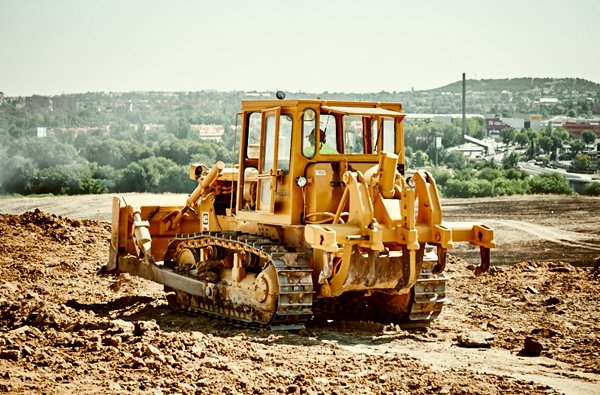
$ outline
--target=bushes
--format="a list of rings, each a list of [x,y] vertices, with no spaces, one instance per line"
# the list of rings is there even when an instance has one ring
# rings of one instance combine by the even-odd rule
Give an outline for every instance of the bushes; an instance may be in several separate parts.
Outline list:
[[[476,197],[486,197],[527,194],[531,193],[538,194],[574,194],[565,177],[556,173],[542,174],[528,179],[523,173],[515,169],[502,170],[486,167],[477,173],[473,171],[457,171],[454,177],[450,177],[445,172],[434,172],[434,177],[439,173],[442,177],[443,182],[438,183],[441,187],[442,194],[447,197],[457,197],[461,198]],[[590,190],[588,194],[595,194],[600,195],[600,182],[589,186]]]
[[[73,164],[53,166],[39,171],[36,177],[31,179],[28,183],[25,189],[25,193],[44,194],[53,194],[58,195],[67,194],[72,195],[94,193],[103,193],[107,192],[106,186],[100,181],[92,178],[90,170],[86,164],[78,163],[71,163]]]
[[[499,178],[493,180],[477,179],[467,180],[449,179],[443,189],[443,195],[449,197],[459,197],[463,198],[472,197],[486,197],[510,195],[525,194],[529,193],[529,186],[527,181],[519,180],[511,180],[504,178]]]
[[[575,193],[569,185],[565,176],[557,173],[543,173],[545,174],[540,174],[530,179],[530,187],[531,193],[538,194],[562,194],[571,195]]]
[[[503,177],[503,172],[499,169],[487,167],[482,169],[481,169],[478,175],[478,178],[483,180],[492,181],[500,178]]]
[[[504,178],[500,178],[492,181],[494,188],[494,196],[504,196],[528,194],[530,190],[529,184],[527,180]]]
[[[438,187],[444,186],[447,182],[447,181],[453,177],[453,176],[452,172],[446,169],[438,167],[436,167],[431,169],[431,173],[435,180]]]
[[[590,196],[600,196],[600,182],[593,182],[588,184],[587,184],[584,190],[584,194]]]
[[[198,160],[210,167],[218,160],[231,162],[231,152],[221,144],[190,139],[178,140],[170,135],[142,144],[133,138],[134,132],[123,128],[118,134],[123,138],[118,139],[98,134],[82,135],[73,139],[73,145],[65,143],[53,136],[42,138],[32,137],[6,138],[0,150],[0,193],[19,194],[66,194],[105,193],[110,191],[129,192],[191,192],[196,184],[188,179],[188,163]]]
[[[477,197],[494,196],[494,189],[493,185],[490,181],[478,179],[467,180],[449,179],[443,190],[444,195],[450,197],[460,197],[464,198],[469,197]]]
[[[194,189],[194,185],[193,181],[189,180],[186,167],[178,165],[172,160],[161,157],[153,157],[134,162],[118,172],[116,183],[116,190],[119,192],[152,192],[156,193],[165,192],[188,192]]]

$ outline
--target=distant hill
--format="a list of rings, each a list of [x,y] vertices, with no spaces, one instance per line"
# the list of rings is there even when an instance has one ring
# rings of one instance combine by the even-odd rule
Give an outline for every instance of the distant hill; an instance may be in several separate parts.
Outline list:
[[[225,91],[203,90],[190,92],[93,92],[55,96],[51,101],[46,96],[20,97],[3,97],[0,101],[0,118],[3,114],[30,113],[55,114],[67,113],[77,114],[77,119],[67,118],[79,125],[95,125],[100,118],[107,124],[119,117],[129,122],[151,122],[164,123],[167,118],[183,117],[193,124],[218,124],[228,128],[239,108],[240,100],[264,99],[273,98],[274,92],[266,91]],[[467,79],[466,111],[470,113],[503,115],[507,117],[513,114],[539,114],[545,119],[559,114],[574,117],[592,118],[600,114],[600,84],[580,78],[536,78],[525,77],[506,79]],[[336,92],[286,92],[288,99],[303,99],[320,97],[327,100],[347,100],[393,102],[402,102],[407,113],[458,114],[462,108],[462,80],[435,89],[410,91],[385,91],[366,93]],[[557,99],[552,101],[540,100],[549,97]]]
[[[545,117],[564,114],[569,116],[592,117],[600,112],[600,84],[580,78],[538,78],[525,77],[508,79],[470,79],[466,80],[467,92],[467,112],[472,113],[505,115],[535,113]],[[291,93],[290,98],[314,97],[318,96],[328,99],[394,102],[403,102],[405,111],[415,113],[434,113],[443,114],[460,112],[462,107],[461,101],[462,81],[460,80],[435,89],[395,92],[385,91],[359,94],[355,93],[327,92],[321,94]],[[550,104],[542,104],[541,98],[557,98]]]
[[[534,93],[553,96],[568,96],[574,94],[578,96],[580,95],[589,94],[593,97],[600,93],[600,84],[588,80],[577,78],[534,78],[522,77],[524,78],[500,79],[483,79],[479,80],[471,79],[467,79],[466,84],[467,90],[481,92],[497,92],[508,91],[512,93]],[[460,93],[462,90],[462,81],[460,80],[450,84],[430,90],[430,92],[445,92]]]

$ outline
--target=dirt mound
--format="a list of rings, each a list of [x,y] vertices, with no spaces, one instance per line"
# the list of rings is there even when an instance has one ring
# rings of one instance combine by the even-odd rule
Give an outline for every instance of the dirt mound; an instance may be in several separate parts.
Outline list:
[[[34,211],[29,211],[19,216],[8,216],[7,224],[13,226],[20,225],[24,231],[33,232],[61,243],[67,243],[72,244],[81,242],[87,232],[86,228],[96,225],[98,222],[87,220],[73,220],[52,214],[46,213],[36,208]]]
[[[458,294],[453,299],[457,314],[452,316],[451,321],[462,321],[467,325],[493,331],[495,335],[495,346],[515,352],[523,352],[525,338],[529,336],[537,340],[543,347],[542,355],[577,366],[591,372],[600,373],[600,327],[598,305],[600,277],[589,268],[579,268],[564,262],[551,262],[525,261],[509,267],[492,267],[490,275],[480,277],[475,280],[459,266],[455,268],[452,284]]]
[[[543,346],[542,355],[592,371],[598,370],[599,334],[597,303],[598,280],[590,271],[559,262],[525,262],[510,268],[494,268],[492,274],[475,277],[464,261],[453,258],[449,263],[451,301],[440,319],[425,331],[409,332],[392,326],[338,323],[311,327],[299,333],[275,332],[237,328],[209,318],[188,316],[168,310],[161,286],[125,275],[117,278],[97,274],[106,259],[110,235],[108,223],[85,220],[73,220],[36,210],[22,215],[0,215],[0,391],[46,393],[83,392],[124,393],[300,393],[305,394],[408,393],[427,394],[434,393],[545,394],[557,392],[550,386],[526,375],[494,374],[456,363],[444,370],[408,354],[409,348],[443,359],[443,353],[433,353],[434,347],[456,347],[455,337],[465,330],[488,330],[496,336],[492,348],[517,354],[522,349],[524,336],[534,336]]]

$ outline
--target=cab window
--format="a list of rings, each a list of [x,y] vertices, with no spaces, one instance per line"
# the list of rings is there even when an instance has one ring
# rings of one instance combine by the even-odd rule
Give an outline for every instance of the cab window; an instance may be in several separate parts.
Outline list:
[[[381,139],[378,126],[379,124],[377,117],[373,119],[371,119],[371,145],[373,153],[375,153],[379,151],[378,146]]]
[[[379,148],[381,145],[383,151],[390,153],[395,153],[395,118],[382,118],[380,119],[376,118],[371,120],[371,133],[372,149],[373,153],[379,152]],[[378,126],[381,121],[382,129]]]
[[[291,143],[292,129],[292,116],[287,114],[281,114],[280,119],[279,141],[278,148],[278,161],[277,168],[283,171],[284,174],[288,174],[290,167]]]
[[[276,120],[275,116],[267,116],[265,119],[265,134],[264,138],[265,143],[263,147],[263,164],[262,168],[264,170],[273,169],[273,163],[275,148],[274,140],[275,134],[275,130]]]
[[[308,108],[303,112],[302,119],[302,151],[305,157],[309,158],[313,157],[315,152],[314,147],[314,142],[312,141],[311,132],[315,130],[316,124],[316,113],[314,109]]]
[[[321,143],[321,153],[337,153],[337,136],[336,119],[334,115],[328,114],[321,114],[320,119],[320,124],[321,128],[325,133],[325,138]]]
[[[363,118],[360,116],[343,115],[342,122],[344,141],[344,152],[348,154],[364,153],[363,134],[364,136],[363,123]]]
[[[256,159],[259,157],[259,150],[261,129],[262,117],[261,112],[254,112],[249,115],[248,122],[248,139],[247,152],[246,154],[247,158]]]
[[[395,118],[383,118],[383,151],[390,153],[395,153]]]

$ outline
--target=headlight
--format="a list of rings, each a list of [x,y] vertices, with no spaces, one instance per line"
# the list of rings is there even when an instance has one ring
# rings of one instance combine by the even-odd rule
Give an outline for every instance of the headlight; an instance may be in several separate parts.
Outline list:
[[[305,177],[301,176],[300,176],[296,178],[295,181],[298,186],[302,188],[303,187],[307,184],[307,179]]]

